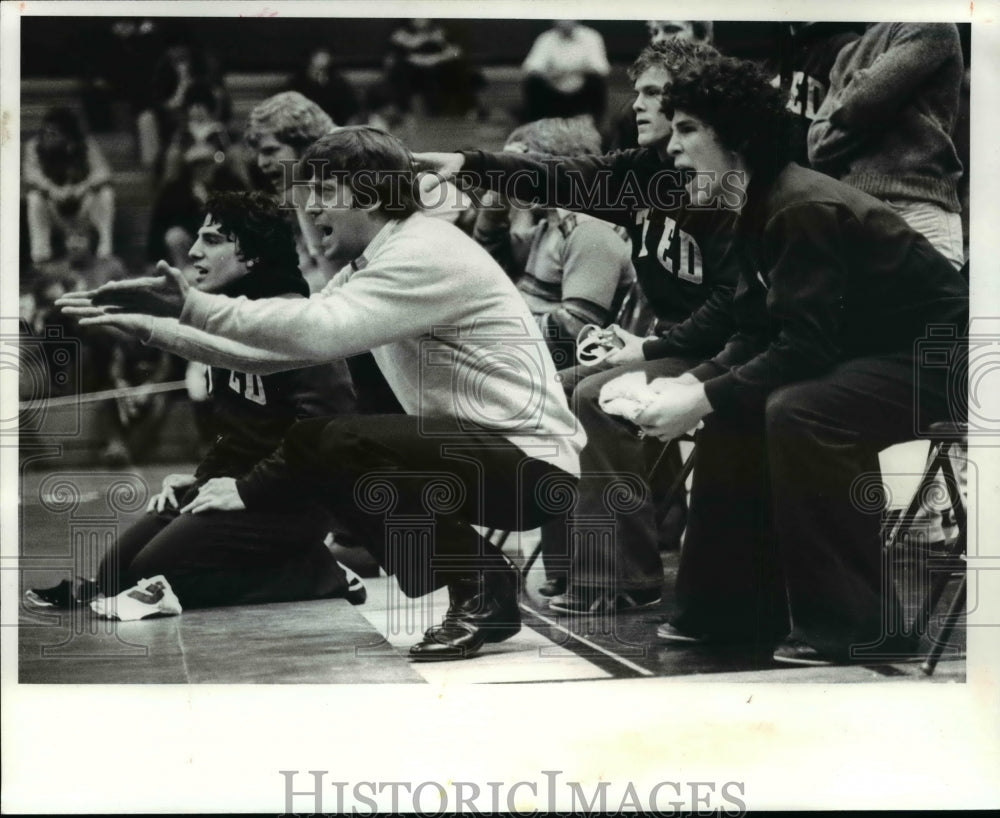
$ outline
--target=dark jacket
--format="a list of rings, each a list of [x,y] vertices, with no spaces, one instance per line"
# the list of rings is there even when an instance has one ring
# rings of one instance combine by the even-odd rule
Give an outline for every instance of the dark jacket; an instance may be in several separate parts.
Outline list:
[[[927,335],[930,325],[950,325],[959,337],[968,330],[968,285],[948,260],[884,204],[859,190],[791,162],[772,177],[753,176],[737,230],[750,266],[740,282],[733,307],[742,326],[717,357],[698,366],[693,373],[705,382],[706,394],[716,413],[735,415],[760,412],[770,392],[782,385],[821,376],[841,361],[884,353],[914,351],[916,342]]]
[[[338,362],[263,376],[244,373],[213,366],[208,375],[214,421],[217,431],[216,441],[196,469],[198,485],[214,477],[243,478],[263,461],[267,470],[277,479],[286,474],[284,463],[278,452],[286,432],[297,420],[356,412],[356,403],[352,384],[345,363]],[[282,297],[298,298],[307,295],[308,288],[299,270],[265,270],[259,266],[225,291],[226,296],[251,298]]]

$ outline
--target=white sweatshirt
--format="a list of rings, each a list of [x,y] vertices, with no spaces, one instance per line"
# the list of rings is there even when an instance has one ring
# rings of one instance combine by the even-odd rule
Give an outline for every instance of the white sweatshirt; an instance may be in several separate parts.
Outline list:
[[[342,269],[321,292],[300,300],[230,298],[190,290],[180,320],[155,317],[149,343],[194,360],[259,375],[326,362],[370,350],[405,412],[412,415],[455,418],[473,429],[495,430],[528,454],[578,476],[580,451],[587,439],[569,408],[543,337],[519,293],[489,254],[452,224],[420,214],[386,224],[358,259]]]

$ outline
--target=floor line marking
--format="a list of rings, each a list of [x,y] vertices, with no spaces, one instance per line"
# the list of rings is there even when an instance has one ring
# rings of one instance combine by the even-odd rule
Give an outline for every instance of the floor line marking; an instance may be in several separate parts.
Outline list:
[[[518,604],[520,608],[532,614],[552,627],[563,632],[572,638],[590,647],[595,649],[644,676],[655,676],[653,672],[634,663],[629,660],[610,651],[570,630],[556,621],[548,618],[522,602]]]

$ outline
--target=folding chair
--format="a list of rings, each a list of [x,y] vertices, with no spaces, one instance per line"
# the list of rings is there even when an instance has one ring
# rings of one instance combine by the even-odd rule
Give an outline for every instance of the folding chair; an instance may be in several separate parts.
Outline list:
[[[887,549],[897,549],[904,534],[910,529],[937,474],[942,473],[958,530],[958,536],[948,545],[943,554],[928,557],[937,570],[932,572],[932,580],[918,607],[913,631],[919,635],[927,633],[928,625],[949,582],[957,575],[962,577],[955,595],[942,622],[940,631],[933,640],[920,668],[927,675],[932,675],[948,643],[958,619],[964,612],[967,594],[967,575],[965,565],[967,545],[967,510],[950,456],[953,451],[959,451],[964,458],[967,444],[967,428],[964,424],[938,423],[929,428],[930,446],[922,478],[905,512],[890,521],[885,543]]]

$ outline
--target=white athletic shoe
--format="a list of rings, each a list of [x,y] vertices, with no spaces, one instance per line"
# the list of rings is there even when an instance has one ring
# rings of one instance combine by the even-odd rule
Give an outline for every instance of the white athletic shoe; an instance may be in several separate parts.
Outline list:
[[[142,579],[135,586],[112,597],[100,598],[90,603],[92,610],[100,616],[110,619],[125,621],[137,620],[156,615],[179,615],[182,611],[181,604],[164,576],[159,575],[150,579]]]

